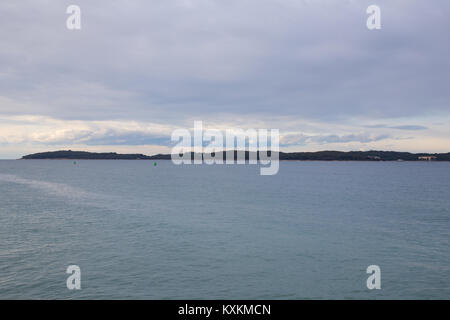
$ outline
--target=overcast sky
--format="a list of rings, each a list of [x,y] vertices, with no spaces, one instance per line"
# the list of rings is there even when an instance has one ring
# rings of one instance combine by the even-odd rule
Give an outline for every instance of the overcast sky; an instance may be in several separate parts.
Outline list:
[[[135,152],[150,154],[170,151],[170,134],[175,128],[192,127],[194,120],[202,120],[205,127],[224,129],[229,127],[280,129],[282,151],[365,150],[376,149],[421,152],[450,152],[450,42],[450,2],[446,0],[199,0],[95,0],[1,0],[0,7],[0,158],[17,158],[27,153],[64,149],[98,151]],[[381,30],[368,30],[366,8],[373,3],[381,7]],[[81,30],[68,30],[66,9],[71,3],[81,7]]]

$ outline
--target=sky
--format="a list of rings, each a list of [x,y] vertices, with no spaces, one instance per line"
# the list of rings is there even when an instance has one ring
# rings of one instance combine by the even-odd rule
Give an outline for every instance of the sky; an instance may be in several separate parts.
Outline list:
[[[0,159],[14,159],[30,153],[57,150],[78,150],[146,154],[169,153],[173,144],[170,140],[171,132],[178,128],[192,128],[195,121],[202,121],[205,129],[280,129],[280,147],[282,151],[355,150],[388,150],[418,152],[450,152],[450,43],[447,38],[450,27],[450,2],[446,0],[139,0],[132,1],[118,0],[2,0],[0,7]],[[81,8],[81,30],[68,30],[66,8],[73,3]],[[368,5],[377,4],[381,10],[381,29],[369,30],[366,25]]]

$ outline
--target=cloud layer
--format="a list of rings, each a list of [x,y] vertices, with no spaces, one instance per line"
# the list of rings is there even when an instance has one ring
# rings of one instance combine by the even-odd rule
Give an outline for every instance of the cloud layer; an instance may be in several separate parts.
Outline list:
[[[277,128],[281,130],[286,148],[373,148],[378,147],[429,151],[450,149],[450,140],[446,126],[450,117],[450,92],[448,86],[450,45],[443,32],[450,29],[449,1],[398,0],[378,1],[382,15],[382,30],[370,31],[366,28],[366,8],[374,1],[304,0],[177,0],[127,1],[121,0],[75,1],[82,9],[82,31],[66,30],[66,9],[73,1],[20,0],[0,3],[0,115],[3,119],[0,134],[0,158],[50,146],[110,147],[119,146],[168,146],[169,131],[179,126],[192,126],[193,120],[201,120],[220,127],[228,126]],[[18,123],[27,117],[26,124]]]

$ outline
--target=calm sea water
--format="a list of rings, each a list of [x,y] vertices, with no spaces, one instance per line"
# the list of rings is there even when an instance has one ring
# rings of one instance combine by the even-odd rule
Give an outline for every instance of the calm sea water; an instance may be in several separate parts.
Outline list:
[[[253,165],[175,166],[169,161],[159,161],[156,167],[152,161],[76,161],[35,161],[0,161],[0,299],[30,298],[43,299],[89,298],[188,299],[330,299],[349,298],[372,299],[399,298],[450,299],[450,163],[369,162],[282,162],[277,176],[260,176],[258,167]],[[66,267],[73,264],[81,267],[81,291],[71,291],[66,288]],[[366,286],[366,268],[373,263],[381,268],[381,290],[368,290]]]

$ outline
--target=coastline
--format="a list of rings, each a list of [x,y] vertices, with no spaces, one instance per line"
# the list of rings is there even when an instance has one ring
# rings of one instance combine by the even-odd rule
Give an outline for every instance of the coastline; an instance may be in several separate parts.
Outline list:
[[[369,151],[326,151],[308,152],[293,152],[289,153],[283,152],[278,152],[277,156],[275,152],[267,151],[268,155],[259,151],[252,152],[246,151],[239,156],[247,161],[251,159],[261,160],[263,157],[269,160],[290,161],[357,161],[372,162],[387,161],[402,162],[406,161],[410,162],[419,161],[430,162],[439,161],[450,161],[450,153],[418,153],[387,151],[379,151],[375,150]],[[172,154],[160,154],[149,156],[142,154],[120,154],[112,152],[108,153],[97,153],[81,151],[62,150],[57,151],[37,153],[24,156],[17,160],[172,160]],[[195,158],[204,159],[207,154],[209,157],[214,156],[218,159],[226,160],[231,156],[235,162],[238,158],[238,152],[236,150],[228,152],[223,151],[209,154],[204,153],[200,154],[191,152],[183,155],[184,158],[193,160]]]

